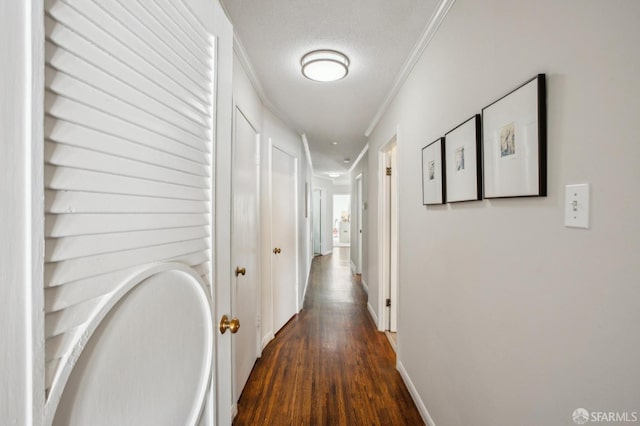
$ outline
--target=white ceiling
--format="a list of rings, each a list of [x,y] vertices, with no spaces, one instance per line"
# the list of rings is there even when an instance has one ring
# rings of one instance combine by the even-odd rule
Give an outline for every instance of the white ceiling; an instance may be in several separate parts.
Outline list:
[[[296,131],[307,136],[315,175],[325,175],[329,172],[347,172],[367,142],[365,134],[390,92],[439,5],[441,0],[221,0],[234,26],[236,36],[248,58],[258,92],[271,110]],[[303,77],[300,70],[300,59],[305,53],[318,49],[329,49],[341,51],[349,57],[351,64],[348,76],[341,81],[326,83],[314,82]],[[342,161],[346,158],[352,159],[348,165]]]

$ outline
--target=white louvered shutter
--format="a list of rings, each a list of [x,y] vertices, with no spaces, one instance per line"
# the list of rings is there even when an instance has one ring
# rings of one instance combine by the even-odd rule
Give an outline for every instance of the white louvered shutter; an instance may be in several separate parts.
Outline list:
[[[181,0],[47,0],[46,5],[45,181],[46,227],[45,280],[46,390],[53,386],[61,362],[74,344],[95,307],[139,267],[157,262],[179,262],[194,268],[207,284],[211,285],[212,162],[214,102],[214,40]]]

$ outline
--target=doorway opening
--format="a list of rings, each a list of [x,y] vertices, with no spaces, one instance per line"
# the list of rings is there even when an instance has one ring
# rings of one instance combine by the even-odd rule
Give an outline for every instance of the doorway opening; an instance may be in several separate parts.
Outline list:
[[[351,209],[350,204],[351,198],[349,194],[334,194],[333,199],[333,247],[350,247],[351,229]]]

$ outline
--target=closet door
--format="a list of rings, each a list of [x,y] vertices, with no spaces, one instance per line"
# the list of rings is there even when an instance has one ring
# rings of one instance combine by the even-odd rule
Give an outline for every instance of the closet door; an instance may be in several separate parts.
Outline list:
[[[215,53],[215,40],[183,0],[49,0],[45,2],[46,57],[45,72],[45,303],[47,423],[70,425],[127,424],[197,424],[211,385],[214,340],[211,293],[212,189]]]

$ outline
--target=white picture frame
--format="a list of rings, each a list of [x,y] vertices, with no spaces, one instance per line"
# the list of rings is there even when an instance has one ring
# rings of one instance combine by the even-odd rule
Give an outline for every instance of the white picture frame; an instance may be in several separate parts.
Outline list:
[[[445,134],[446,203],[481,200],[482,196],[481,127],[481,115],[476,114]]]
[[[544,74],[539,74],[503,97],[492,103],[482,109],[483,161],[483,182],[485,198],[522,197],[546,196],[546,86]]]
[[[422,177],[423,199],[423,205],[431,205],[444,204],[446,199],[445,176],[445,163],[443,162],[444,152],[444,138],[442,137],[422,148]]]

